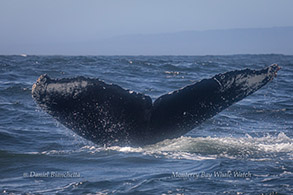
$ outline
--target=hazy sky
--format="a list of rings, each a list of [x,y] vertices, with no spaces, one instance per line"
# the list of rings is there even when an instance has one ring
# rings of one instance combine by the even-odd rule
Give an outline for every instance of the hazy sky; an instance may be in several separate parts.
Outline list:
[[[220,29],[283,26],[293,26],[293,0],[143,0],[81,0],[77,1],[73,0],[0,0],[0,44],[38,43],[55,42],[73,42],[96,40],[118,35],[135,34],[139,33],[143,34],[197,30]]]

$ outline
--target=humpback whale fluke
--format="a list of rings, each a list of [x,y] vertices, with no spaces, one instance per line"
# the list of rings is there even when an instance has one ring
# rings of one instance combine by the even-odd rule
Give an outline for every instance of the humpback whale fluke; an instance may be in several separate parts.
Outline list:
[[[276,63],[266,68],[259,70],[252,70],[248,69],[231,71],[222,74],[218,74],[209,79],[204,79],[198,82],[167,94],[163,95],[153,102],[149,96],[124,89],[117,85],[112,84],[108,84],[98,79],[91,79],[82,77],[58,79],[52,79],[45,74],[40,76],[32,88],[32,96],[40,107],[56,119],[79,135],[100,145],[127,145],[138,146],[155,143],[168,138],[175,138],[185,134],[196,126],[220,112],[234,103],[237,102],[256,91],[273,79],[280,68]]]

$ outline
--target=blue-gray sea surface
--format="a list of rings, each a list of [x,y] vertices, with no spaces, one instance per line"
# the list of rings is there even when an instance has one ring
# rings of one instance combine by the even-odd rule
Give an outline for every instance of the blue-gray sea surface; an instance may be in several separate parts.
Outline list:
[[[0,56],[0,193],[56,194],[263,194],[293,194],[293,56],[275,55],[192,56],[22,56]],[[164,94],[222,72],[243,68],[260,69],[276,62],[283,68],[278,72],[278,77],[255,93],[208,120],[182,137],[139,148],[114,146],[110,147],[100,147],[80,137],[61,125],[37,106],[31,97],[31,87],[40,75],[46,73],[53,78],[82,76],[101,79],[108,83],[118,84],[124,88],[150,95],[153,100]]]

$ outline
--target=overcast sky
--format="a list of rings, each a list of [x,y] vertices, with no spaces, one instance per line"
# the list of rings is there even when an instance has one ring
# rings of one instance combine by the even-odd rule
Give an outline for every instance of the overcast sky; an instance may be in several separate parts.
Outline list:
[[[289,26],[293,26],[293,0],[143,0],[81,0],[77,1],[73,0],[0,0],[0,44],[10,44],[60,42],[74,42],[98,40],[113,36],[132,34],[145,34],[199,30],[220,29]]]

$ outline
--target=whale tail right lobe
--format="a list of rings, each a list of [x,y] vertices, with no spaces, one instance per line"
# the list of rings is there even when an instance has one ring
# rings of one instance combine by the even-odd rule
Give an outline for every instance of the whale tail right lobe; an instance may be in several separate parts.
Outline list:
[[[241,100],[261,88],[275,77],[277,72],[280,68],[276,63],[264,69],[258,70],[251,70],[249,69],[232,71],[216,75],[209,79],[205,79],[192,85],[187,86],[184,88],[162,96],[157,99],[154,103],[151,119],[151,128],[155,138],[162,137],[174,138],[183,135],[199,124],[215,115],[231,105]]]

